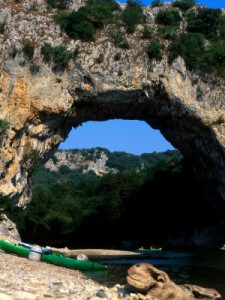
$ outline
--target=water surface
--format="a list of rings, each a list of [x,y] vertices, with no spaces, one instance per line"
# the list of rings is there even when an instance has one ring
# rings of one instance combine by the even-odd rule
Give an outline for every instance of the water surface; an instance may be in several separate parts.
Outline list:
[[[99,262],[108,266],[107,271],[89,272],[85,272],[85,275],[96,281],[109,287],[111,287],[117,283],[122,284],[126,283],[127,270],[134,264],[139,263],[148,263],[153,265],[157,268],[167,273],[172,281],[178,284],[184,284],[186,283],[198,285],[207,288],[214,288],[219,292],[224,300],[225,300],[225,251],[221,250],[214,250],[176,251],[171,251],[164,250],[153,252],[147,255],[127,256],[120,256],[114,257],[107,256],[89,257],[90,260]]]

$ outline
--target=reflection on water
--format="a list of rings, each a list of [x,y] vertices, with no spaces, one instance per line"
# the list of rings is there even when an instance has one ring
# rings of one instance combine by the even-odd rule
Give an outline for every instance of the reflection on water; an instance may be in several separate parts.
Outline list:
[[[225,300],[225,251],[219,250],[206,251],[202,250],[188,251],[169,251],[163,250],[163,251],[151,253],[147,255],[143,255],[132,257],[127,256],[125,257],[111,257],[107,256],[103,257],[89,257],[90,260],[99,262],[108,266],[107,271],[89,272],[85,272],[86,276],[96,281],[109,287],[111,287],[117,283],[124,284],[126,283],[126,279],[127,271],[133,264],[146,262],[153,265],[157,268],[167,273],[172,281],[178,284],[188,283],[198,285],[203,287],[216,289],[222,296]]]

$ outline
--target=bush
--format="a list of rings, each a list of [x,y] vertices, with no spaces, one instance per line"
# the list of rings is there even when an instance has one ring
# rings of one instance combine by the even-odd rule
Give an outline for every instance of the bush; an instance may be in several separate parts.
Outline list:
[[[124,33],[120,30],[115,30],[117,31],[113,31],[111,35],[113,41],[116,46],[118,46],[123,42],[125,38]]]
[[[192,11],[187,14],[187,18],[188,24],[186,30],[189,32],[196,33],[200,33],[204,34],[207,38],[211,38],[216,36],[218,32],[219,26],[219,20],[221,13],[222,12],[218,9],[202,8],[198,8],[197,13],[193,11]]]
[[[68,62],[71,57],[71,55],[70,53],[64,45],[61,45],[54,47],[52,52],[52,56],[53,62],[59,66],[61,68],[65,68],[67,66]]]
[[[19,51],[15,48],[17,47],[13,47],[11,53],[10,54],[13,59],[15,58],[18,52]]]
[[[86,15],[87,13],[85,7],[83,7],[77,11],[73,11],[73,12],[69,14],[65,13],[60,13],[55,16],[55,21],[60,25],[61,29],[65,31],[71,38],[84,40],[85,41],[89,41],[93,40],[94,30],[93,24],[88,20]]]
[[[118,52],[114,55],[114,61],[119,61],[121,58],[121,54],[122,53]]]
[[[161,9],[157,14],[155,19],[156,23],[164,25],[171,25],[171,26],[175,25],[179,25],[182,19],[180,15],[176,10],[170,9]]]
[[[163,28],[162,29],[162,34],[163,38],[170,40],[178,38],[177,37],[177,31],[175,27],[168,26]]]
[[[5,30],[5,24],[6,26],[5,22],[0,22],[0,34],[3,34]]]
[[[150,42],[147,47],[146,51],[149,57],[149,58],[159,60],[163,59],[162,58],[162,52],[163,46],[158,40],[154,40]]]
[[[56,64],[55,69],[63,69],[67,66],[69,59],[73,58],[74,53],[72,53],[69,51],[67,49],[64,45],[60,45],[55,47],[52,47],[49,43],[45,43],[41,48],[41,54],[43,55],[45,63],[46,62],[51,63],[52,61]]]
[[[41,48],[41,53],[43,56],[45,62],[49,62],[50,63],[51,61],[53,52],[53,48],[50,43],[45,43]]]
[[[76,47],[72,53],[72,59],[75,60],[76,60],[76,59],[78,56],[80,52],[79,46],[76,46]]]
[[[61,9],[65,9],[68,8],[69,1],[67,0],[46,0],[46,1],[48,5],[48,9],[57,8]]]
[[[220,37],[223,38],[225,37],[225,16],[223,15],[221,15],[219,19],[219,29]]]
[[[59,9],[67,9],[69,4],[69,1],[67,0],[59,0],[57,6]]]
[[[208,72],[216,71],[219,74],[223,77],[225,76],[225,45],[222,43],[220,42],[216,42],[218,43],[213,44],[210,50],[204,53],[203,60],[203,68]]]
[[[61,29],[65,31],[70,37],[83,40],[88,41],[94,40],[95,29],[102,28],[105,24],[113,22],[114,18],[113,11],[119,10],[119,6],[117,2],[113,0],[88,0],[85,6],[80,7],[77,11],[73,11],[70,13],[58,13],[55,17],[55,21],[60,25]]]
[[[151,7],[158,7],[163,6],[163,4],[162,0],[153,0],[151,3]]]
[[[82,90],[80,94],[79,100],[80,99],[82,101],[87,102],[92,100],[93,98],[93,94],[90,92],[86,90]]]
[[[202,60],[205,51],[204,48],[204,38],[202,34],[196,33],[186,33],[188,34],[183,34],[171,43],[168,48],[169,52],[169,63],[170,63],[176,58],[181,55],[184,59],[188,68],[191,69],[195,69],[199,67],[202,63],[203,59]]]
[[[153,27],[146,25],[145,25],[141,33],[142,33],[142,38],[147,39],[152,37],[154,33],[155,29]]]
[[[137,24],[140,24],[144,22],[144,16],[142,7],[138,3],[137,1],[131,0],[127,0],[127,4],[121,16],[122,17],[122,21],[126,24],[128,33],[134,33],[135,29]]]
[[[99,64],[103,62],[104,60],[104,56],[101,52],[99,55],[95,60],[95,62]]]
[[[10,124],[9,122],[4,119],[0,119],[0,135],[1,135],[9,128]]]
[[[24,54],[26,58],[27,59],[29,60],[33,58],[34,53],[34,49],[33,45],[32,45],[28,42],[24,44],[23,49]]]
[[[9,196],[7,196],[2,193],[0,193],[0,220],[1,222],[2,214],[5,210],[9,210],[10,209],[11,203]]]
[[[102,28],[105,24],[112,23],[113,23],[114,17],[114,16],[113,12],[121,10],[120,9],[120,7],[116,1],[112,0],[88,0],[86,4],[88,19],[91,22],[95,28]]]
[[[130,46],[124,35],[124,33],[120,30],[115,30],[117,31],[113,31],[111,35],[113,41],[116,46],[121,48],[124,49],[129,49],[130,47]]]
[[[118,71],[118,75],[120,78],[123,74],[123,73],[122,69],[119,69]]]
[[[130,49],[130,46],[127,40],[125,39],[121,42],[123,43],[120,43],[119,47],[123,49]]]
[[[38,73],[40,69],[40,66],[34,63],[30,65],[30,71],[32,75],[34,75]]]
[[[46,0],[48,7],[48,9],[55,8],[56,8],[57,2],[57,0]]]
[[[196,1],[194,0],[177,0],[173,2],[172,5],[173,7],[177,7],[184,11],[185,11],[191,8],[195,5],[196,5]]]

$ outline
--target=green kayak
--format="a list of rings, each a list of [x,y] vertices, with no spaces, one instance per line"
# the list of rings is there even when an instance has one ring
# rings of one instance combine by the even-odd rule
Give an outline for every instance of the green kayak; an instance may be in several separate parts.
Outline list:
[[[78,260],[73,258],[69,258],[62,256],[58,256],[53,254],[49,254],[45,255],[46,254],[42,255],[41,261],[43,261],[52,264],[65,267],[67,268],[79,270],[83,271],[87,271],[104,270],[108,268],[104,265],[97,263],[89,261]]]
[[[0,240],[0,249],[4,250],[6,252],[12,253],[20,256],[27,257],[28,257],[30,251],[31,250],[27,248],[13,243],[6,240]]]
[[[162,248],[154,248],[150,249],[137,249],[136,252],[143,253],[150,253],[156,251],[162,251]]]
[[[67,258],[67,257],[54,254],[47,254],[43,253],[41,256],[41,261],[60,266],[66,267],[66,268],[78,270],[83,271],[89,271],[106,270],[107,266],[98,263],[85,260],[79,260],[72,258]],[[29,253],[30,253],[30,249],[5,240],[0,240],[0,249],[4,250],[6,252],[13,253],[20,256],[24,257],[28,257]]]

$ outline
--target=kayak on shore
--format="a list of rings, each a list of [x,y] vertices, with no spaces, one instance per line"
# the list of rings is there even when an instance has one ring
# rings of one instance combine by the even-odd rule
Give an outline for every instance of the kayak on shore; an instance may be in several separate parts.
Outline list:
[[[106,270],[108,267],[99,263],[88,261],[90,260],[79,260],[74,258],[70,258],[63,256],[59,254],[50,253],[42,252],[40,256],[40,261],[46,262],[52,264],[64,267],[71,269],[83,271],[89,271]],[[29,258],[29,255],[32,248],[29,248],[26,244],[26,246],[21,245],[10,242],[7,240],[0,240],[0,249],[6,252],[18,255],[24,257]]]

